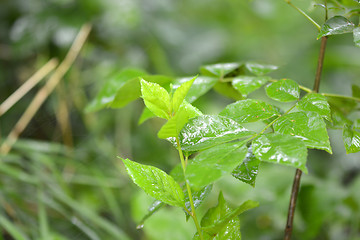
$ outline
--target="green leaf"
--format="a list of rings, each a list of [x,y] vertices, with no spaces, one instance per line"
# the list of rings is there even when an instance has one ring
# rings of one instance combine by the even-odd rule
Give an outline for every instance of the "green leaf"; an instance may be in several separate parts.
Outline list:
[[[245,97],[250,93],[256,90],[262,86],[266,83],[271,79],[270,77],[262,76],[239,76],[235,78],[234,78],[232,82],[233,87],[236,89]]]
[[[227,239],[230,240],[241,240],[240,225],[240,221],[236,216],[227,222],[220,230],[213,234],[208,233],[203,231],[204,240],[223,240]],[[201,228],[213,226],[217,222],[224,218],[228,214],[232,211],[228,206],[223,196],[222,192],[219,192],[218,205],[215,207],[209,209],[204,216],[201,221]],[[193,240],[200,240],[198,233],[194,236]]]
[[[347,125],[345,125],[343,129],[343,140],[347,154],[351,153],[355,153],[360,151],[360,133],[352,128],[351,126]]]
[[[231,119],[221,116],[202,115],[191,119],[184,127],[180,133],[179,137],[181,146],[184,151],[197,151],[211,147],[219,144],[255,134],[255,132],[250,131],[246,129],[238,123]]]
[[[326,97],[320,94],[316,93],[312,93],[308,94],[304,97],[298,102],[297,107],[298,108],[305,111],[312,111],[317,113],[321,116],[330,121],[331,121],[331,115],[330,106],[327,101]]]
[[[7,232],[9,235],[9,239],[20,240],[27,240],[29,239],[13,221],[11,221],[1,214],[0,217],[0,226],[2,230],[0,233],[2,234]]]
[[[177,112],[180,106],[185,98],[193,83],[196,78],[195,76],[193,79],[182,84],[176,89],[172,98],[172,112],[175,113]]]
[[[128,159],[123,159],[121,158],[126,167],[127,171],[133,182],[145,191],[149,195],[169,205],[183,207],[184,205],[184,195],[182,190],[178,183],[169,175],[163,171],[155,167],[151,166],[143,165],[132,161]]]
[[[132,79],[146,75],[146,74],[147,73],[142,70],[138,69],[125,69],[118,73],[117,73],[111,77],[110,78],[105,84],[99,92],[94,100],[89,103],[85,110],[86,112],[90,112],[97,111],[104,108],[109,107],[115,98],[117,92],[120,88],[126,84],[126,82]]]
[[[156,114],[154,114],[145,106],[139,119],[138,122],[139,125],[143,123],[147,120],[151,118],[157,117],[154,115]]]
[[[149,110],[155,114],[157,116],[162,118],[169,119],[171,114],[170,97],[167,91],[158,84],[154,83],[151,83],[144,80],[141,80],[141,89],[142,97],[144,100],[145,105],[149,108]]]
[[[358,98],[360,98],[360,87],[357,85],[353,84],[352,87],[352,96]]]
[[[257,138],[252,142],[252,146],[254,154],[259,160],[283,165],[290,166],[301,169],[303,172],[307,173],[306,165],[307,155],[307,149],[304,143],[300,139],[287,135],[276,133],[272,133],[270,134],[264,134]]]
[[[290,79],[283,79],[270,84],[266,87],[266,92],[269,97],[275,100],[283,102],[289,102],[296,101],[300,96],[300,89],[298,84],[294,81]]]
[[[317,39],[318,39],[325,36],[341,34],[352,32],[354,28],[354,24],[351,22],[346,18],[342,16],[334,16],[326,21],[322,26],[320,32],[317,37]]]
[[[245,64],[246,68],[252,73],[256,75],[264,75],[277,69],[278,69],[278,67],[273,65],[267,65],[255,63],[249,62]]]
[[[195,209],[200,206],[209,195],[210,194],[212,189],[212,185],[210,185],[206,186],[198,191],[192,191],[192,196]],[[189,212],[193,211],[191,209],[190,199],[188,195],[186,195],[185,200],[185,205]],[[187,212],[186,212],[185,212],[187,220],[190,216]]]
[[[326,125],[324,121],[318,113],[312,112],[294,112],[283,116],[277,121],[274,123],[273,127],[276,132],[286,134],[297,137],[304,141],[305,145],[310,148],[314,148],[318,149],[325,150],[331,154],[332,152],[329,140],[329,137],[326,129]]]
[[[353,37],[355,45],[355,46],[360,47],[360,27],[355,27],[357,28],[354,28],[353,33]]]
[[[214,147],[203,151],[192,160],[188,164],[186,170],[186,178],[192,186],[196,188],[200,188],[210,184],[221,178],[223,176],[231,173],[234,168],[242,162],[246,155],[247,151],[245,144],[246,142],[235,142],[227,143],[220,145]]]
[[[193,83],[185,98],[185,100],[191,103],[210,90],[218,81],[218,79],[213,77],[199,76],[198,76]],[[174,89],[177,89],[181,84],[190,80],[194,78],[190,77],[186,77],[188,78],[184,78],[176,79],[176,80],[173,85]]]
[[[149,206],[147,214],[144,216],[138,224],[137,228],[139,229],[143,227],[144,222],[149,218],[155,213],[163,207],[166,205],[162,202],[158,200],[155,200],[151,206]]]
[[[203,114],[199,109],[195,107],[191,104],[189,103],[185,100],[184,100],[180,108],[184,108],[188,114],[189,115],[189,119],[199,116],[203,115]]]
[[[258,170],[260,162],[255,156],[252,152],[252,148],[250,147],[248,152],[244,161],[233,170],[232,175],[233,177],[254,187],[255,187],[255,182],[258,172]]]
[[[234,100],[239,100],[243,99],[242,95],[232,86],[231,82],[217,82],[214,86],[214,90],[220,94]]]
[[[249,122],[253,122],[270,118],[271,117],[280,115],[276,107],[259,100],[249,99],[241,100],[236,102],[229,105],[222,111],[221,111],[220,115],[225,116],[234,120],[240,123]]]
[[[239,68],[242,65],[239,63],[217,63],[219,64],[208,65],[202,66],[200,69],[200,73],[203,75],[207,76],[223,78],[225,75],[229,74]]]
[[[354,111],[357,106],[357,102],[353,99],[351,99],[340,97],[327,97],[328,102],[331,108],[331,109],[335,108],[342,112],[343,114],[347,115],[351,112]]]
[[[166,139],[172,137],[177,137],[179,134],[184,125],[188,122],[189,117],[189,113],[186,111],[185,107],[181,107],[179,111],[175,114],[175,116],[169,119],[162,127],[158,133],[158,137],[162,139]]]
[[[125,83],[121,88],[119,88],[114,99],[111,104],[112,109],[113,108],[121,108],[125,106],[131,102],[137,99],[141,96],[141,88],[140,79],[139,77],[130,80]],[[148,82],[151,82],[159,84],[160,86],[164,86],[168,87],[169,85],[173,80],[172,78],[166,76],[156,75],[149,75],[147,76],[142,76],[142,80],[143,79]]]

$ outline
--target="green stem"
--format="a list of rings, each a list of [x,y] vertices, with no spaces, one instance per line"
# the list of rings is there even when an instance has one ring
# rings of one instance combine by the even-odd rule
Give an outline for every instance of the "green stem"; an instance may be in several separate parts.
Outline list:
[[[201,240],[203,240],[203,237],[200,225],[198,220],[196,214],[194,203],[193,201],[191,189],[189,184],[185,177],[186,169],[186,165],[182,149],[181,148],[180,142],[178,136],[176,139],[177,144],[177,148],[179,153],[180,158],[186,185],[188,196],[189,194],[189,199],[191,208],[191,212],[190,212],[185,208],[185,209],[190,215],[192,217],[195,224]]]
[[[285,2],[295,9],[306,18],[314,25],[316,26],[319,31],[320,31],[321,27],[318,23],[317,23],[308,15],[303,11],[297,7],[293,4],[292,4],[290,0],[285,0]]]
[[[326,97],[331,97],[344,98],[354,100],[360,102],[360,98],[349,96],[342,95],[336,94],[326,93],[322,93],[320,94]]]

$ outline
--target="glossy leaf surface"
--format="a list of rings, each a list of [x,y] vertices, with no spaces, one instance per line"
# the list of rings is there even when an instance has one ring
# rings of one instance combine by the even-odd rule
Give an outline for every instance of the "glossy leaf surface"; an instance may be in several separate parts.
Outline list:
[[[191,119],[184,127],[180,133],[179,137],[181,146],[184,151],[196,151],[211,147],[219,144],[237,139],[255,134],[255,132],[249,131],[233,120],[222,116],[203,115]]]
[[[191,103],[207,92],[218,82],[218,78],[203,76],[198,76],[193,83],[185,98],[189,103]],[[188,81],[192,79],[194,79],[190,77],[186,77],[188,78],[184,78],[176,79],[173,86],[175,90],[176,89],[183,83]]]
[[[146,80],[141,80],[141,89],[142,97],[147,108],[157,116],[162,118],[169,119],[171,106],[170,105],[170,97],[167,91],[158,84],[145,81]]]
[[[231,219],[215,233],[210,233],[203,231],[203,236],[205,240],[221,240],[226,239],[233,240],[238,239],[236,240],[241,240],[240,225],[240,220],[236,217]],[[232,211],[228,206],[221,191],[218,198],[218,205],[215,207],[209,209],[204,216],[201,221],[201,227],[204,228],[212,226],[216,223],[224,218],[228,214]],[[197,232],[193,239],[198,240],[200,239]]]
[[[354,129],[350,126],[349,125],[345,125],[343,129],[343,141],[345,146],[346,152],[347,153],[355,153],[360,151],[360,133]]]
[[[183,83],[176,89],[172,98],[172,112],[175,113],[177,112],[184,99],[191,87],[196,77],[194,77],[194,78],[188,81]]]
[[[220,115],[225,116],[234,120],[241,123],[246,122],[253,122],[270,118],[271,117],[280,115],[277,109],[273,106],[262,101],[258,100],[250,99],[241,100],[234,103],[230,104],[222,111],[221,111]]]
[[[200,206],[209,195],[210,194],[212,189],[212,185],[210,185],[206,186],[198,191],[192,191],[192,194],[194,206],[196,208]],[[187,209],[191,212],[191,208],[189,196],[186,193],[185,201],[185,205]],[[185,212],[187,219],[191,216],[186,212]]]
[[[234,78],[232,82],[233,87],[237,90],[245,97],[250,93],[256,90],[262,86],[270,80],[270,77],[261,76],[255,77],[257,76],[239,76],[235,78]]]
[[[233,170],[232,174],[235,178],[252,186],[255,187],[255,181],[258,173],[259,163],[260,165],[260,160],[256,158],[254,154],[252,152],[252,148],[249,148],[249,150],[243,162]]]
[[[259,160],[284,165],[290,166],[298,168],[307,173],[306,165],[307,155],[307,149],[304,143],[300,139],[287,135],[280,134],[276,133],[270,134],[264,134],[257,138],[253,141],[252,146],[254,154]]]
[[[346,18],[342,16],[334,16],[326,21],[322,26],[320,32],[317,37],[318,39],[325,36],[341,34],[352,32],[354,28],[354,24],[351,22]]]
[[[353,36],[354,42],[357,47],[360,47],[360,27],[356,27],[353,31]]]
[[[232,143],[227,143],[220,145],[214,147],[203,151],[192,160],[188,164],[186,170],[186,178],[193,187],[197,188],[201,188],[210,184],[221,178],[223,176],[230,174],[234,168],[242,162],[246,155],[247,149],[244,142],[240,142]]]
[[[119,89],[128,81],[135,78],[146,75],[147,74],[143,71],[139,69],[126,69],[112,76],[109,81],[105,83],[105,84],[99,92],[96,97],[85,109],[87,112],[96,111],[109,106],[111,104],[115,97],[118,90]]]
[[[232,72],[241,66],[241,64],[237,63],[218,63],[220,64],[206,65],[201,67],[200,70],[200,71],[203,75],[217,77],[221,78],[228,74]]]
[[[298,103],[297,107],[302,110],[307,111],[312,111],[317,113],[321,116],[330,121],[331,121],[331,115],[330,106],[327,101],[326,97],[320,94],[316,93],[310,93],[301,99]]]
[[[184,195],[182,190],[178,183],[169,175],[163,171],[157,168],[152,166],[144,165],[134,162],[128,159],[122,159],[122,160],[126,167],[127,171],[133,182],[145,191],[149,195],[169,205],[183,207],[184,205]]]
[[[324,121],[320,115],[314,112],[294,112],[283,116],[277,121],[273,125],[275,131],[279,133],[286,134],[297,137],[304,141],[305,145],[310,148],[314,148],[318,149],[325,150],[330,153],[332,153],[328,134],[326,129],[326,125]]]
[[[269,97],[275,100],[283,102],[289,102],[296,101],[300,96],[300,89],[298,84],[294,81],[290,79],[283,79],[270,84],[266,87],[266,92]]]
[[[252,63],[250,62],[245,64],[246,68],[252,73],[256,75],[264,75],[273,71],[279,68],[278,67],[273,65],[262,64],[254,63]]]

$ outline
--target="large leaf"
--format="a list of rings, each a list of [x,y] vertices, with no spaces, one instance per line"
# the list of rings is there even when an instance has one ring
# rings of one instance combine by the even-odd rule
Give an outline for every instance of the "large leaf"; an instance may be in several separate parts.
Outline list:
[[[175,113],[177,112],[180,106],[185,98],[193,83],[196,78],[195,76],[194,78],[188,81],[183,83],[176,89],[172,98],[172,112]]]
[[[287,134],[294,136],[303,140],[306,146],[310,148],[314,148],[318,149],[325,150],[330,153],[332,153],[328,134],[326,129],[326,125],[324,121],[320,115],[314,112],[305,112],[296,112],[292,113],[282,116],[279,120],[274,123],[273,127],[275,131],[280,133]]]
[[[85,111],[89,112],[94,111],[96,111],[110,106],[115,97],[118,90],[130,80],[138,77],[146,75],[147,74],[143,71],[139,69],[125,69],[118,73],[117,73],[110,77],[110,78],[105,84],[99,92],[94,100],[90,102],[90,104],[86,107]]]
[[[236,89],[245,97],[250,93],[254,91],[262,86],[266,83],[271,79],[270,77],[262,76],[239,76],[235,78],[234,78],[232,82],[233,87]]]
[[[307,155],[307,149],[304,143],[300,139],[287,135],[275,133],[261,135],[253,141],[252,146],[254,154],[259,160],[284,165],[290,166],[298,168],[307,173],[306,165]]]
[[[233,170],[232,175],[233,176],[239,180],[244,182],[254,187],[255,187],[255,182],[258,172],[258,170],[260,162],[255,156],[252,152],[252,147],[248,148],[248,152],[244,161]]]
[[[241,123],[246,122],[255,122],[255,121],[267,119],[271,117],[280,115],[276,107],[259,100],[249,99],[241,100],[231,104],[226,107],[219,115],[225,116],[234,120]]]
[[[322,95],[317,93],[310,93],[301,99],[298,103],[297,107],[302,110],[307,111],[311,111],[316,112],[321,116],[330,121],[331,121],[331,114],[330,107],[325,96]]]
[[[151,166],[143,165],[132,161],[128,159],[122,159],[122,160],[126,167],[128,173],[132,180],[136,184],[141,188],[149,195],[161,201],[170,205],[175,206],[184,207],[184,195],[182,190],[178,183],[169,175],[163,171],[155,167]]]
[[[353,31],[353,36],[354,42],[357,47],[360,47],[360,27],[356,27]]]
[[[206,186],[198,191],[192,191],[192,196],[195,209],[200,206],[209,195],[210,194],[212,189],[212,185],[210,185]],[[185,205],[188,211],[191,212],[191,206],[190,199],[188,195],[186,195],[185,200]],[[190,216],[187,212],[186,212],[185,212],[187,220]]]
[[[201,67],[200,70],[201,74],[208,76],[222,78],[226,75],[234,71],[240,67],[242,65],[239,63],[218,63],[220,64],[206,65]]]
[[[184,151],[196,151],[211,147],[219,144],[237,139],[254,134],[255,132],[250,131],[241,126],[240,124],[231,119],[221,116],[202,115],[191,119],[184,127],[180,133],[179,137],[181,146]]]
[[[219,179],[223,176],[230,174],[234,168],[242,162],[246,155],[247,151],[245,144],[247,142],[233,142],[231,143],[227,143],[220,145],[214,147],[203,151],[192,160],[188,164],[186,170],[186,178],[189,182],[195,188],[200,188],[208,185],[214,182]]]
[[[193,83],[185,98],[190,104],[210,90],[218,81],[218,79],[213,77],[202,76],[198,76]],[[176,89],[183,83],[193,79],[192,77],[186,77],[188,78],[184,78],[176,79],[176,80],[173,85],[173,88]]]
[[[296,101],[300,96],[300,89],[298,84],[294,81],[290,79],[283,79],[278,81],[277,81],[270,84],[266,87],[266,92],[269,97],[275,100],[283,102],[287,102]]]
[[[125,106],[131,102],[137,99],[141,96],[141,90],[140,77],[129,80],[122,87],[117,90],[116,95],[114,99],[111,104],[112,109],[113,108],[121,108]],[[148,75],[146,76],[142,76],[141,78],[148,82],[156,83],[164,87],[168,88],[173,80],[172,78],[166,76],[156,75]]]
[[[252,73],[256,75],[264,75],[277,69],[278,69],[278,67],[273,65],[261,64],[250,62],[249,62],[245,64],[246,68]]]
[[[326,21],[322,26],[320,31],[317,37],[318,39],[325,36],[341,34],[348,33],[352,32],[354,28],[354,24],[351,22],[346,18],[342,16],[334,16]]]
[[[169,119],[171,114],[170,97],[167,91],[158,84],[145,81],[146,80],[141,80],[141,89],[142,97],[147,108],[157,116],[162,118]]]
[[[349,125],[345,125],[343,129],[343,141],[345,146],[346,152],[347,153],[355,153],[360,151],[360,133],[358,132],[350,126]]]

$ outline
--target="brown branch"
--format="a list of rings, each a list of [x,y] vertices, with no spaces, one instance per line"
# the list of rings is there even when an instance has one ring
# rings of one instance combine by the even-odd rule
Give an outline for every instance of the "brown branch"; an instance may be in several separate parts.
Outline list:
[[[293,227],[293,219],[294,219],[296,203],[299,190],[302,172],[300,169],[297,169],[295,175],[292,188],[290,201],[289,206],[286,226],[285,231],[284,240],[290,240],[291,238]],[[321,41],[319,57],[318,58],[318,63],[315,78],[313,90],[315,92],[319,92],[320,83],[322,70],[323,66],[325,51],[326,47],[327,37],[322,37]]]

